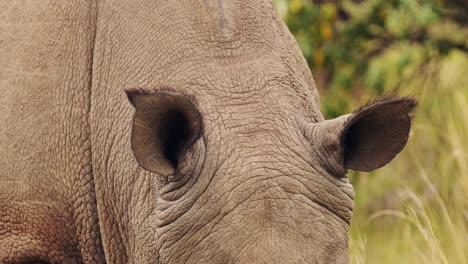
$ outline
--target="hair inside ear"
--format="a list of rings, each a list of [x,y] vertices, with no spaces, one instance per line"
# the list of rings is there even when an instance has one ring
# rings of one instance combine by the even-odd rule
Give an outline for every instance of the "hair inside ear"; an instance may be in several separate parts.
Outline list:
[[[131,139],[132,149],[137,160],[144,169],[164,175],[170,175],[175,173],[181,159],[185,154],[188,148],[201,136],[202,128],[202,120],[200,112],[194,104],[192,100],[178,93],[165,91],[161,92],[147,93],[139,91],[131,91],[127,93],[129,98],[136,110],[134,118]]]
[[[416,101],[412,98],[408,97],[398,98],[385,99],[368,104],[350,116],[342,134],[341,140],[344,151],[344,163],[346,168],[362,171],[370,171],[378,168],[390,162],[404,147],[408,139],[411,123],[411,113],[416,105]]]

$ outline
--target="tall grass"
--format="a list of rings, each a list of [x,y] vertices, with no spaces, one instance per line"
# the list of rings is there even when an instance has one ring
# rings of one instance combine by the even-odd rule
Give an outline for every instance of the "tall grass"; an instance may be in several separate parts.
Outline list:
[[[468,55],[454,52],[444,59],[435,59],[422,67],[415,67],[407,72],[406,77],[398,86],[402,94],[412,94],[418,98],[419,105],[415,115],[412,131],[407,147],[391,164],[370,174],[356,173],[352,175],[356,193],[356,205],[351,232],[350,249],[352,263],[358,264],[363,263],[468,263]]]

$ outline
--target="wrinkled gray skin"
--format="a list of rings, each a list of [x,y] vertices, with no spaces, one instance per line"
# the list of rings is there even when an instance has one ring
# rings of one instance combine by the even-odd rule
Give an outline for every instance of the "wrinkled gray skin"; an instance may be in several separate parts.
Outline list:
[[[406,144],[410,123],[409,114],[415,103],[411,98],[386,98],[363,107],[352,114],[325,122],[320,112],[317,91],[306,63],[294,39],[268,0],[236,1],[183,1],[134,0],[70,1],[59,0],[25,1],[0,0],[0,263],[343,263],[348,263],[347,242],[353,206],[353,189],[346,177],[346,169],[371,170],[388,163]]]

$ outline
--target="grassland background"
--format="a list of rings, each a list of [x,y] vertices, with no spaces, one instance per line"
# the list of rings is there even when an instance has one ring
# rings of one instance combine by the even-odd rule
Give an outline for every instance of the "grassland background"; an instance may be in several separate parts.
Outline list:
[[[350,178],[355,188],[355,210],[351,229],[350,252],[352,263],[468,263],[468,2],[463,1],[409,0],[388,1],[376,0],[344,1],[276,0],[275,5],[297,39],[310,66],[322,99],[322,108],[328,119],[349,112],[367,100],[386,93],[396,92],[403,95],[413,95],[420,101],[415,115],[408,145],[396,159],[385,167],[370,173],[350,172]]]

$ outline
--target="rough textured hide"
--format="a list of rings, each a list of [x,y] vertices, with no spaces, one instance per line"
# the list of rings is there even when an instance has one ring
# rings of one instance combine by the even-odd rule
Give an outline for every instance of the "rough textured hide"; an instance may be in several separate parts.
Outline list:
[[[294,39],[268,0],[244,1],[205,0],[201,1],[114,0],[90,1],[80,0],[0,1],[0,178],[0,263],[348,263],[347,247],[353,204],[353,190],[346,177],[346,168],[369,169],[368,155],[353,155],[359,159],[346,159],[347,150],[348,143],[359,151],[395,135],[396,148],[369,148],[385,158],[376,162],[380,167],[400,151],[407,139],[412,99],[394,99],[400,103],[376,102],[348,116],[325,121],[319,110],[318,95],[309,69]],[[361,124],[382,132],[383,137],[359,137]],[[387,133],[386,117],[393,121],[398,133]],[[348,141],[340,139],[349,131],[357,131]]]
[[[91,70],[96,16],[96,8],[92,1],[0,1],[0,192],[0,263],[28,263],[37,260],[49,261],[53,263],[98,263],[104,259],[100,241],[91,159],[90,127],[89,123]]]

